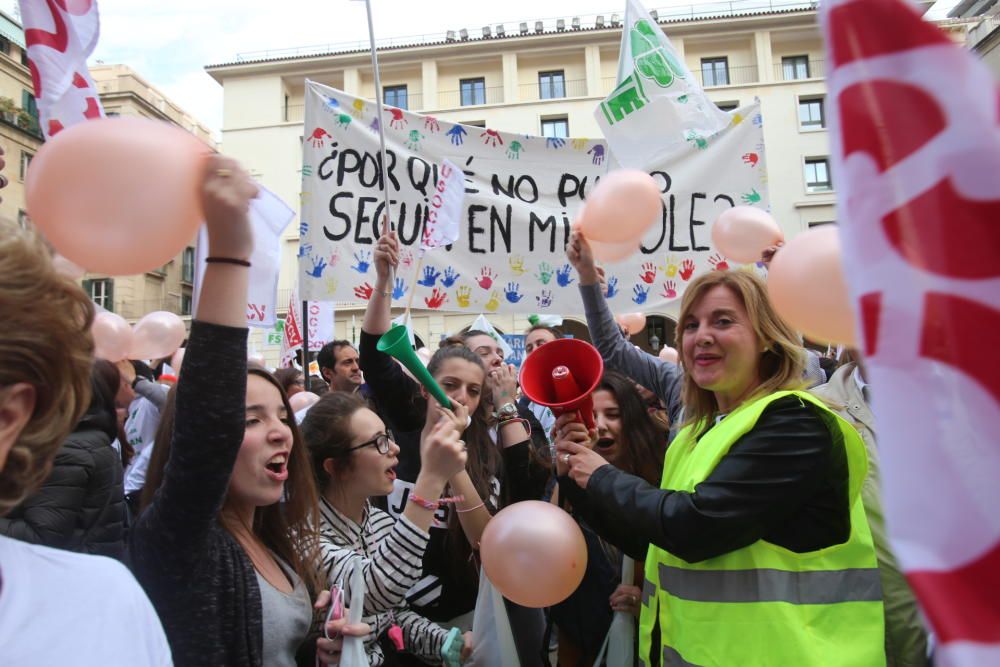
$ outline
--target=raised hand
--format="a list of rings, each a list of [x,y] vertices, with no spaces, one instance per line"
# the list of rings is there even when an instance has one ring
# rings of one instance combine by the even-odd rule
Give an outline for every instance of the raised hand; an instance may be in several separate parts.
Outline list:
[[[399,266],[399,243],[397,233],[393,231],[381,234],[376,243],[374,253],[374,260],[377,278],[385,280],[389,278],[394,270]],[[365,269],[362,273],[367,272],[367,263]],[[383,226],[385,226],[385,218],[383,217]],[[355,259],[360,261],[356,254]]]
[[[205,217],[211,254],[226,257],[249,259],[253,250],[253,235],[248,222],[249,201],[257,195],[258,189],[246,173],[234,160],[220,156],[214,156],[206,161],[200,195],[201,207]]]
[[[396,300],[401,298],[407,293],[408,289],[403,279],[399,277],[395,279],[394,287],[392,293],[392,299]]]
[[[539,272],[534,275],[543,285],[549,284],[554,274],[554,269],[547,262],[543,262],[538,266]]]
[[[324,258],[314,255],[310,257],[313,267],[308,273],[311,276],[315,278],[320,278],[327,264]]]
[[[655,281],[656,275],[656,268],[652,262],[646,262],[641,267],[640,279],[647,284],[651,284]]]
[[[447,293],[435,287],[431,297],[427,297],[424,299],[427,306],[432,309],[438,309],[447,299]]]
[[[571,284],[574,280],[571,276],[571,264],[565,264],[562,268],[558,270],[556,274],[557,280],[557,284],[562,287],[565,287]]]
[[[418,284],[427,287],[432,287],[436,284],[437,278],[441,275],[440,272],[433,267],[429,266],[424,267],[423,278],[418,281]]]
[[[566,248],[566,255],[568,260],[576,270],[580,277],[583,284],[596,284],[600,280],[590,245],[586,238],[576,229],[572,229]]]
[[[506,299],[511,303],[517,303],[524,297],[519,291],[519,284],[511,282],[507,286],[505,293]]]
[[[691,277],[695,269],[695,266],[693,261],[689,259],[683,261],[680,271],[680,276],[684,281],[688,281]]]
[[[457,288],[456,295],[456,300],[459,307],[463,308],[467,308],[470,306],[471,292],[471,288],[465,286]]]
[[[480,277],[475,280],[482,289],[490,289],[493,284],[493,279],[497,276],[488,266],[481,269]]]
[[[421,438],[420,449],[421,474],[430,474],[443,485],[455,475],[465,469],[467,454],[465,443],[460,440],[460,431],[456,426],[454,413],[438,406],[439,417],[430,432]]]
[[[361,274],[366,274],[368,271],[372,257],[372,253],[369,251],[360,250],[354,254],[354,258],[357,263],[353,266],[351,268]]]
[[[633,287],[633,296],[632,298],[633,302],[640,305],[646,302],[648,295],[649,287],[644,288],[638,284]]]
[[[539,308],[548,308],[552,303],[552,290],[542,290],[541,294],[536,297],[536,301]]]
[[[444,276],[441,281],[444,287],[449,288],[453,286],[461,274],[456,273],[454,269],[450,265],[445,271]]]
[[[495,312],[498,308],[500,304],[498,293],[495,289],[491,295],[491,297],[485,305],[486,309],[491,312]]]
[[[373,293],[373,286],[366,282],[361,285],[354,288],[354,293],[357,298],[364,300],[370,300]]]
[[[676,285],[675,285],[674,281],[666,281],[663,285],[663,289],[662,296],[668,299],[673,299],[677,297]]]

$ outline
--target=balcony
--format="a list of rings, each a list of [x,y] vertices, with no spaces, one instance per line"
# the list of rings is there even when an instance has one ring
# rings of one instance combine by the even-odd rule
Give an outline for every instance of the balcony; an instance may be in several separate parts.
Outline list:
[[[0,122],[11,127],[16,128],[26,133],[40,141],[44,139],[43,134],[38,119],[22,110],[20,111],[6,111],[0,112]]]
[[[586,79],[577,80],[566,80],[552,84],[542,84],[538,82],[519,85],[519,101],[540,101],[589,96]]]
[[[463,100],[463,91],[459,90],[447,91],[440,91],[438,95],[438,102],[436,108],[443,109],[470,107],[485,105],[500,104],[504,103],[504,93],[502,85],[481,89],[473,93],[466,91]],[[471,104],[462,102],[473,102]]]
[[[780,81],[807,80],[824,78],[825,74],[825,60],[808,60],[807,72],[802,72],[801,68],[791,64],[777,63],[774,66],[774,81]]]
[[[759,82],[757,65],[727,67],[724,72],[710,72],[705,76],[706,72],[701,70],[693,70],[694,79],[704,88],[755,84]]]

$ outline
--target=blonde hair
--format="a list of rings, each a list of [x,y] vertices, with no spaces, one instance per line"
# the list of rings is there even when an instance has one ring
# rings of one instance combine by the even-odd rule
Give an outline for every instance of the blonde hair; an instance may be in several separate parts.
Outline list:
[[[80,287],[54,269],[49,248],[35,232],[22,229],[10,221],[0,220],[0,319],[4,324],[4,332],[0,339],[0,397],[6,388],[17,383],[27,383],[35,387],[36,399],[32,416],[16,439],[0,475],[0,517],[16,506],[46,479],[57,450],[89,405],[91,394],[90,372],[94,345],[90,330],[94,315],[94,306]]]
[[[696,278],[688,286],[683,296],[676,332],[676,347],[683,352],[684,324],[694,308],[709,291],[718,286],[726,287],[740,300],[747,312],[751,326],[765,349],[760,358],[759,365],[760,384],[756,387],[747,401],[782,390],[801,388],[805,353],[793,328],[777,314],[769,300],[765,283],[755,274],[745,271],[712,271]],[[688,372],[683,378],[682,397],[685,413],[685,425],[695,425],[695,433],[700,434],[707,426],[719,408],[713,392],[698,386]]]

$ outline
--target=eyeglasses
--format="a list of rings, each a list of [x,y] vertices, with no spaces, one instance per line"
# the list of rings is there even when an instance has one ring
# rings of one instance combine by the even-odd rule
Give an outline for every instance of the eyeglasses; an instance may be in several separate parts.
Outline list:
[[[349,452],[369,446],[374,446],[381,455],[388,455],[390,448],[390,444],[395,442],[391,432],[390,433],[378,434],[375,438],[348,449],[347,451]]]

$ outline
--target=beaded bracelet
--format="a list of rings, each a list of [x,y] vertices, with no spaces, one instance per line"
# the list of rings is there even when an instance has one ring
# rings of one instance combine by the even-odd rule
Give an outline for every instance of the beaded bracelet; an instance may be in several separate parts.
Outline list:
[[[422,508],[432,511],[437,509],[440,505],[453,504],[464,501],[464,496],[460,495],[451,497],[447,497],[441,498],[436,501],[431,501],[423,498],[413,493],[410,493],[408,498]]]
[[[510,418],[503,419],[498,422],[498,430],[504,426],[513,423],[521,423],[527,432],[529,439],[531,436],[531,432],[532,432],[530,423],[526,419],[519,417],[508,417]]]

